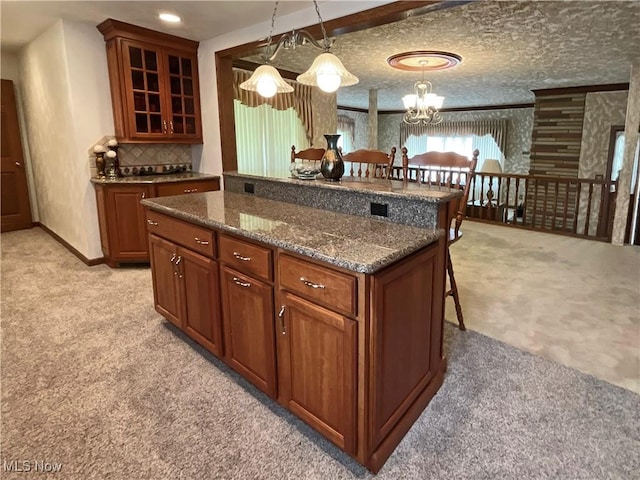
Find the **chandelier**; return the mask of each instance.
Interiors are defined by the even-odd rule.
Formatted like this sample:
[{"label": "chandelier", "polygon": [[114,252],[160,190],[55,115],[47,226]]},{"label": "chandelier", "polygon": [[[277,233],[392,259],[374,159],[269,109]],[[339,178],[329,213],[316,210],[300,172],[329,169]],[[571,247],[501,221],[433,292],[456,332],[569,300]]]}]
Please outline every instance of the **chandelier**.
[{"label": "chandelier", "polygon": [[403,121],[408,124],[416,125],[439,124],[442,120],[439,111],[443,104],[444,97],[439,96],[432,92],[432,83],[424,80],[424,70],[427,64],[426,59],[419,62],[422,67],[422,79],[414,84],[414,94],[410,94],[403,96],[402,100],[405,108],[407,110],[403,117]]},{"label": "chandelier", "polygon": [[338,57],[329,52],[333,42],[328,39],[316,0],[313,1],[323,36],[322,43],[317,42],[306,30],[294,30],[281,36],[271,52],[272,37],[279,0],[276,0],[271,22],[271,27],[265,51],[262,56],[264,65],[259,66],[248,80],[240,84],[240,88],[250,91],[255,91],[265,98],[273,97],[277,93],[288,93],[294,91],[290,84],[284,81],[277,70],[271,65],[281,48],[290,49],[309,43],[325,51],[317,56],[308,70],[297,77],[299,83],[312,86],[317,86],[322,90],[328,93],[334,92],[341,86],[348,86],[357,84],[359,80],[356,76],[348,72]]}]

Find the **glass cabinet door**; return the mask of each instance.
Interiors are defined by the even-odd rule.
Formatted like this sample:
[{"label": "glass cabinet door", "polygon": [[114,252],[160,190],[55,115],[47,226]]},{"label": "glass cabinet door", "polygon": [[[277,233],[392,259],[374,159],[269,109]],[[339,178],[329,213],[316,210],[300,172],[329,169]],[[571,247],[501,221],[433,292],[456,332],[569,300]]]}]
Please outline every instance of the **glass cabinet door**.
[{"label": "glass cabinet door", "polygon": [[131,121],[133,131],[138,134],[151,134],[162,135],[166,132],[163,124],[162,111],[160,73],[160,55],[158,50],[127,42],[124,46],[128,69],[128,77],[124,80],[131,85],[130,92],[132,96],[133,114]]},{"label": "glass cabinet door", "polygon": [[167,60],[169,79],[169,91],[170,119],[169,127],[171,135],[189,136],[198,134],[196,118],[199,114],[197,110],[198,106],[196,102],[197,76],[197,71],[195,67],[196,58],[173,53],[168,53]]}]

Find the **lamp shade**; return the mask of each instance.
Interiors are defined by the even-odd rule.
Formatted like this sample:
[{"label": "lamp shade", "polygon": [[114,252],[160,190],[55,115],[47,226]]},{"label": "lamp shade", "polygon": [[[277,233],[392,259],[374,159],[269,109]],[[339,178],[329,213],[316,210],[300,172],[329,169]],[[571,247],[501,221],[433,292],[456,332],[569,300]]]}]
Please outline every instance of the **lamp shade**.
[{"label": "lamp shade", "polygon": [[249,79],[240,84],[240,88],[250,91],[255,91],[265,98],[273,97],[277,93],[288,93],[293,91],[293,87],[284,81],[277,70],[273,66],[267,65],[262,65],[257,68]]},{"label": "lamp shade", "polygon": [[498,173],[496,174],[502,173],[502,169],[499,160],[493,159],[487,159],[483,162],[481,170],[482,173]]},{"label": "lamp shade", "polygon": [[334,92],[341,86],[348,86],[357,84],[359,80],[357,77],[348,72],[340,60],[334,55],[328,52],[326,52],[317,56],[309,69],[297,77],[298,82],[306,85],[317,86],[322,90],[328,93]]}]

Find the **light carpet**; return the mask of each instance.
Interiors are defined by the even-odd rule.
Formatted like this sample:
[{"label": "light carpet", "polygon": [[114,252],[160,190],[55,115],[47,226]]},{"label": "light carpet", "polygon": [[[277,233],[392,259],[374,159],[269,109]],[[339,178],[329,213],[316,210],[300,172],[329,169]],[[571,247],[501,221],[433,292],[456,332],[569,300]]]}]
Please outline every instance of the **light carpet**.
[{"label": "light carpet", "polygon": [[[2,478],[131,479],[327,479],[371,478],[375,477],[163,320],[153,309],[149,268],[111,269],[105,266],[86,267],[40,229],[2,234],[1,403],[2,462],[42,461],[63,463],[60,474],[2,473]],[[640,473],[640,395],[469,331],[464,333],[447,324],[445,346],[450,365],[442,388],[376,477],[380,479],[632,479]]]}]

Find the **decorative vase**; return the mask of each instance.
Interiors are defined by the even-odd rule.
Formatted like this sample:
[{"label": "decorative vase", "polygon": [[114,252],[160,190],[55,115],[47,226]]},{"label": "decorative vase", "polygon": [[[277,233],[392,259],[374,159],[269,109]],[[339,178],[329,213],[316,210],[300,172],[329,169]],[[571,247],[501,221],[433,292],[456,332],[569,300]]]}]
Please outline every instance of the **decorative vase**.
[{"label": "decorative vase", "polygon": [[322,174],[326,181],[339,181],[344,173],[344,163],[337,145],[338,140],[341,135],[339,134],[328,134],[323,136],[327,139],[327,148],[323,157],[322,158],[320,169]]},{"label": "decorative vase", "polygon": [[96,152],[95,155],[96,157],[95,162],[97,173],[97,177],[100,178],[104,178],[105,176],[105,165],[104,152]]}]

